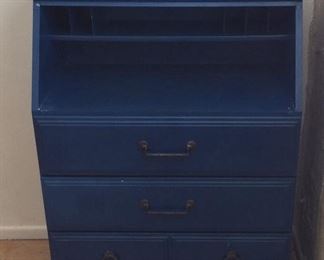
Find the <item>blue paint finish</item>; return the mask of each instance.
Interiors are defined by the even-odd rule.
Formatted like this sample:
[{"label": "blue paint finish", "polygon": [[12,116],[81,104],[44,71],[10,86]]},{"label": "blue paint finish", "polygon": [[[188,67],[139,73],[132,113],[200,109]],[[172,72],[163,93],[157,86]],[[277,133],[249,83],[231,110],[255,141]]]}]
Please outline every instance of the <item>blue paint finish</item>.
[{"label": "blue paint finish", "polygon": [[94,6],[105,7],[109,6],[134,7],[141,7],[145,6],[154,7],[181,7],[185,6],[196,7],[222,7],[245,6],[295,6],[303,0],[295,0],[291,1],[283,0],[275,0],[271,1],[267,0],[259,0],[255,1],[247,0],[208,0],[204,1],[186,0],[180,0],[166,1],[162,0],[152,1],[137,1],[133,0],[127,1],[111,0],[113,1],[103,0],[98,0],[94,1],[84,0],[75,1],[67,0],[39,0],[37,2],[44,6]]},{"label": "blue paint finish", "polygon": [[[296,170],[299,133],[299,124],[293,121],[284,125],[273,125],[264,121],[262,125],[245,124],[232,126],[224,124],[213,126],[148,126],[105,126],[105,121],[97,122],[93,124],[80,122],[59,124],[51,123],[40,123],[35,127],[39,130],[37,140],[43,163],[41,171],[43,175],[81,175],[140,176],[234,176],[296,176]],[[141,140],[145,140],[149,143],[152,152],[166,152],[180,153],[185,151],[186,143],[192,140],[196,142],[197,146],[189,157],[183,158],[146,158],[138,147]]]},{"label": "blue paint finish", "polygon": [[[303,93],[302,86],[302,1],[275,0],[271,1],[225,0],[190,1],[48,0],[34,1],[33,62],[33,77],[32,110],[52,256],[53,260],[79,260],[115,259],[103,256],[109,251],[121,260],[201,260],[223,259],[229,251],[235,251],[240,259],[259,260],[287,260],[290,256],[291,232]],[[195,141],[196,147],[187,158],[147,158],[137,145],[140,140],[148,141],[150,153],[185,153],[187,141]],[[151,215],[146,211],[175,213],[179,215]],[[149,209],[144,210],[141,202],[144,198],[149,204]],[[186,209],[188,200],[194,200],[194,207]]]},{"label": "blue paint finish", "polygon": [[153,258],[157,260],[168,259],[166,254],[171,254],[174,260],[181,260],[185,259],[190,260],[202,259],[206,260],[223,259],[227,252],[235,249],[242,259],[259,260],[288,259],[289,246],[289,236],[283,235],[272,235],[266,234],[262,235],[240,234],[234,234],[230,235],[222,234],[217,235],[213,234],[208,235],[204,234],[184,234],[182,235],[169,233],[167,234],[141,234],[127,233],[122,235],[115,233],[51,233],[50,237],[53,242],[54,256],[53,260],[74,259],[86,260],[95,259],[102,259],[105,252],[109,250],[114,252],[120,259],[129,260],[150,260]]},{"label": "blue paint finish", "polygon": [[291,58],[295,53],[295,7],[288,6],[250,7],[176,7],[159,8],[149,7],[86,7],[42,6],[41,44],[43,52],[41,57],[42,73],[39,83],[43,89],[40,97],[39,110],[46,113],[101,113],[124,116],[129,115],[200,115],[218,113],[285,113],[294,111],[295,103],[295,60]]},{"label": "blue paint finish", "polygon": [[[246,180],[242,179],[232,180],[210,179],[201,180],[197,179],[180,179],[176,180],[164,179],[136,179],[68,178],[43,178],[43,187],[45,196],[48,224],[50,231],[132,231],[141,232],[145,231],[214,232],[289,232],[291,224],[294,187],[294,180]],[[152,206],[152,210],[161,211],[179,211],[184,209],[187,200],[195,200],[195,207],[185,216],[171,216],[149,215],[141,208],[140,201],[147,198]]]},{"label": "blue paint finish", "polygon": [[173,238],[172,251],[172,255],[174,255],[174,260],[180,260],[184,259],[189,260],[203,259],[206,260],[223,259],[227,252],[231,251],[235,251],[240,258],[238,259],[260,260],[289,259],[290,241],[288,237],[282,236],[278,236],[274,237],[270,236],[234,236],[236,235],[229,236],[199,235],[194,236],[178,235]]},{"label": "blue paint finish", "polygon": [[295,102],[296,106],[296,111],[303,111],[304,104],[303,93],[303,62],[302,64],[303,56],[303,26],[302,3],[296,7],[296,61],[296,75],[295,73],[296,81],[296,98]]},{"label": "blue paint finish", "polygon": [[74,234],[55,233],[49,235],[52,241],[53,255],[53,260],[68,260],[72,259],[85,260],[103,259],[104,255],[109,251],[117,257],[116,259],[131,260],[167,260],[167,236],[163,235],[149,235],[130,234],[126,235],[114,234],[86,234],[88,233]]},{"label": "blue paint finish", "polygon": [[36,2],[33,7],[33,54],[32,75],[32,111],[35,112],[39,109],[39,74],[40,46],[40,7]]}]

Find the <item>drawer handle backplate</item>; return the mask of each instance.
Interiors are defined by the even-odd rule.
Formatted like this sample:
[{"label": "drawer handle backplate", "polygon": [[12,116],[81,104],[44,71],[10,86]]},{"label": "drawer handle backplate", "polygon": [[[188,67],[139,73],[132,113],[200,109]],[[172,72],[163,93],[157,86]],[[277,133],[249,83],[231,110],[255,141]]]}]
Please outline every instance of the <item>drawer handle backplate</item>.
[{"label": "drawer handle backplate", "polygon": [[235,252],[237,251],[232,250],[228,252],[224,259],[225,260],[240,260],[240,259],[239,255]]},{"label": "drawer handle backplate", "polygon": [[193,151],[196,147],[196,142],[194,141],[188,141],[185,147],[185,152],[183,153],[161,153],[157,152],[157,153],[150,152],[150,147],[148,142],[144,140],[143,140],[139,142],[139,147],[142,153],[147,157],[186,157],[190,156]]},{"label": "drawer handle backplate", "polygon": [[171,216],[173,215],[177,216],[186,215],[190,213],[193,208],[194,208],[195,204],[194,200],[187,200],[185,206],[184,210],[168,211],[164,211],[152,210],[151,207],[150,203],[147,199],[143,199],[140,203],[141,208],[145,211],[146,214],[151,215],[167,215]]},{"label": "drawer handle backplate", "polygon": [[107,251],[104,256],[103,259],[104,260],[118,260],[118,258],[113,252],[109,251]]}]

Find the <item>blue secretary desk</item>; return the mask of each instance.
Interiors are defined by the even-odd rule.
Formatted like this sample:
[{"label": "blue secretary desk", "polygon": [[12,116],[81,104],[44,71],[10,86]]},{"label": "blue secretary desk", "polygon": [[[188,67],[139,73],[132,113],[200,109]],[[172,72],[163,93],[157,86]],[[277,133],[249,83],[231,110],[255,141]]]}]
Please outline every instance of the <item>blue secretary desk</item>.
[{"label": "blue secretary desk", "polygon": [[39,0],[34,2],[33,98],[32,107],[52,259],[59,260],[288,260],[291,256],[293,210],[302,106],[301,68],[302,1],[262,0],[167,0]]}]

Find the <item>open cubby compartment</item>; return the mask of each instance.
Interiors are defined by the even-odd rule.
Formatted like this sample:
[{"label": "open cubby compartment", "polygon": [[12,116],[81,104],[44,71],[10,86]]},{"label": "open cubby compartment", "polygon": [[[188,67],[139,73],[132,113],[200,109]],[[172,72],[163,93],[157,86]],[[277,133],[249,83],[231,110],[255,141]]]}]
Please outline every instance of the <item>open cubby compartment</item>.
[{"label": "open cubby compartment", "polygon": [[71,7],[53,6],[48,7],[43,7],[41,14],[41,34],[46,35],[76,35],[80,34],[85,35],[92,35],[94,30],[93,17],[92,12],[93,8],[83,7]]},{"label": "open cubby compartment", "polygon": [[295,103],[296,71],[295,7],[214,7],[210,8],[174,7],[161,8],[141,7],[86,7],[44,6],[41,10],[41,34],[46,37],[40,37],[39,73],[37,109],[45,113],[98,113],[122,115],[204,115],[230,113],[284,113],[294,110]]},{"label": "open cubby compartment", "polygon": [[152,42],[148,43],[138,42],[110,42],[69,41],[49,42],[43,45],[40,82],[41,93],[39,106],[41,111],[48,112],[86,112],[131,115],[171,115],[228,113],[286,112],[293,109],[294,101],[294,89],[295,83],[294,74],[293,42],[284,40],[272,42],[265,40],[240,42],[236,41],[226,42]]},{"label": "open cubby compartment", "polygon": [[166,7],[162,8],[150,7],[70,7],[63,6],[48,7],[44,6],[42,14],[42,25],[41,33],[46,36],[53,37],[61,35],[116,36],[146,36],[163,35],[167,36],[200,35],[220,36],[225,35],[274,35],[278,34],[290,36],[294,34],[294,8],[290,7],[222,7],[215,8],[207,7]]}]

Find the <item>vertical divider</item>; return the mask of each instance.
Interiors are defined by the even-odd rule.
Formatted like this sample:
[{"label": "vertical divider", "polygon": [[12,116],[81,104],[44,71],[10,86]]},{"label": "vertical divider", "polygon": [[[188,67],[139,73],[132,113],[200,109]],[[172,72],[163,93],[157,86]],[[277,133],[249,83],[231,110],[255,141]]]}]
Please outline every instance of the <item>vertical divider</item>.
[{"label": "vertical divider", "polygon": [[78,34],[89,35],[93,34],[93,29],[91,13],[89,8],[85,7],[80,8],[76,7],[68,7],[67,9],[68,19],[70,34]]},{"label": "vertical divider", "polygon": [[91,29],[92,35],[96,35],[95,19],[94,9],[92,6],[90,9],[90,15],[91,25]]},{"label": "vertical divider", "polygon": [[226,21],[227,17],[226,13],[226,9],[224,9],[223,12],[223,26],[222,24],[223,29],[223,33],[225,36],[226,32]]},{"label": "vertical divider", "polygon": [[270,31],[271,17],[271,9],[269,8],[267,8],[267,12],[266,27],[266,33],[268,34],[272,33]]},{"label": "vertical divider", "polygon": [[245,8],[244,13],[244,34],[248,34],[248,24],[249,20],[248,22],[249,16],[249,9],[247,8]]},{"label": "vertical divider", "polygon": [[296,58],[295,65],[295,108],[297,112],[302,112],[303,110],[305,100],[303,98],[303,65],[302,61],[303,55],[303,24],[302,7],[302,3],[298,3],[296,6],[295,15],[295,26],[296,30],[295,35],[296,33],[295,40],[295,54]]},{"label": "vertical divider", "polygon": [[68,14],[69,28],[69,32],[71,36],[74,32],[73,16],[73,11],[71,7],[68,7]]}]

